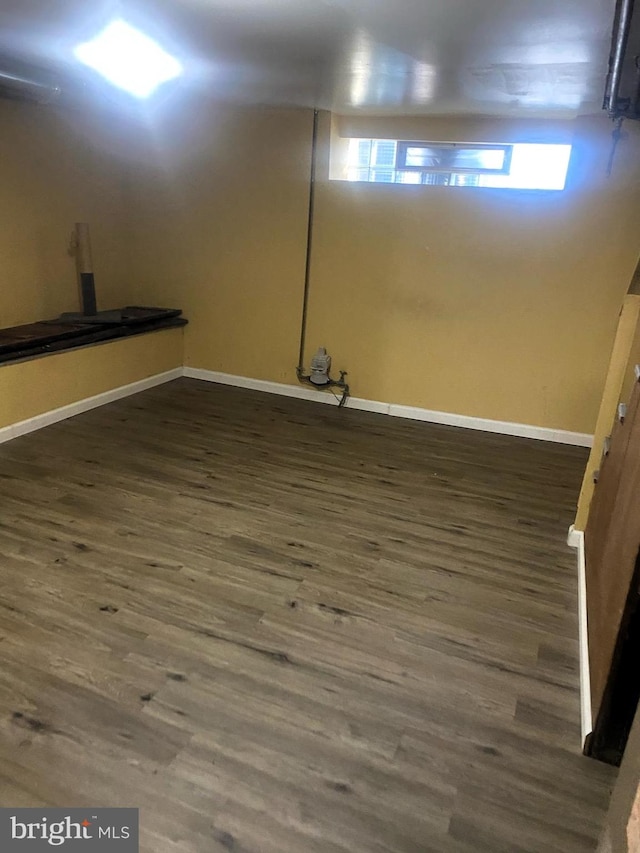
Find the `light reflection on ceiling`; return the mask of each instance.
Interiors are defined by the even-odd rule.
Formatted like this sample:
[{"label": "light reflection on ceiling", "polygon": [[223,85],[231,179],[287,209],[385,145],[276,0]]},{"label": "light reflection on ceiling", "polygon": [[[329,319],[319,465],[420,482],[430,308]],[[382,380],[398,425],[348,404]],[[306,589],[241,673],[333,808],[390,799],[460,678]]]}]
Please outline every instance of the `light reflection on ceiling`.
[{"label": "light reflection on ceiling", "polygon": [[0,61],[13,59],[57,73],[73,85],[87,85],[73,57],[74,45],[91,37],[115,17],[122,17],[184,59],[184,86],[233,102],[313,106],[334,109],[339,112],[532,115],[572,115],[601,110],[615,0],[434,0],[197,0],[99,0],[90,4],[77,0],[58,0],[54,5],[35,0],[4,0],[0,33]]}]

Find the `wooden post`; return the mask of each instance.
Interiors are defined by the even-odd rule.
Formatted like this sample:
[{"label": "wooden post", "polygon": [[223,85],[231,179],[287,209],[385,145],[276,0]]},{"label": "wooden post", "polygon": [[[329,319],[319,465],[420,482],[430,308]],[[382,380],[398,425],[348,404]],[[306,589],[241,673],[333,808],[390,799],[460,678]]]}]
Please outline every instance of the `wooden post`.
[{"label": "wooden post", "polygon": [[88,223],[75,223],[75,252],[77,269],[79,278],[82,308],[82,314],[86,316],[96,316],[97,308],[89,228]]}]

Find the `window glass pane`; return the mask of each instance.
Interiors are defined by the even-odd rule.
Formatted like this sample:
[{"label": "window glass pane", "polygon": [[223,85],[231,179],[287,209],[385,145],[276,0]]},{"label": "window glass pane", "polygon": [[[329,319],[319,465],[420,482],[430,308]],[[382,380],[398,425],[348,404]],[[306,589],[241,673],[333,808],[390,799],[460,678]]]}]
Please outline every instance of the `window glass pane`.
[{"label": "window glass pane", "polygon": [[371,154],[371,166],[384,166],[395,167],[396,161],[396,143],[392,141],[374,141]]},{"label": "window glass pane", "polygon": [[450,152],[444,149],[433,148],[425,146],[409,146],[406,150],[406,156],[405,165],[410,167],[423,168],[446,168],[448,161],[448,157]]},{"label": "window glass pane", "polygon": [[484,170],[493,170],[498,171],[504,168],[505,164],[506,153],[504,149],[488,149],[456,148],[452,152],[451,164],[452,168],[458,168]]},{"label": "window glass pane", "polygon": [[430,173],[428,172],[423,174],[423,182],[425,185],[440,186],[449,186],[450,175],[442,172],[436,172]]},{"label": "window glass pane", "polygon": [[371,159],[372,140],[359,140],[357,144],[356,162],[358,166],[369,167]]},{"label": "window glass pane", "polygon": [[459,173],[451,175],[449,185],[456,186],[481,186],[480,182],[484,176],[471,174]]},{"label": "window glass pane", "polygon": [[517,189],[564,190],[571,152],[571,145],[547,144],[514,144],[509,175],[482,175],[479,186],[496,188]]},{"label": "window glass pane", "polygon": [[409,184],[422,184],[422,174],[418,171],[398,171],[396,174],[396,183]]},{"label": "window glass pane", "polygon": [[369,182],[369,168],[349,168],[347,172],[347,180],[352,181],[362,181]]},{"label": "window glass pane", "polygon": [[394,170],[388,169],[376,169],[370,169],[370,181],[377,183],[394,183],[395,174]]},{"label": "window glass pane", "polygon": [[487,170],[498,171],[504,168],[506,159],[506,151],[502,149],[497,149],[473,147],[446,147],[415,145],[409,145],[406,150],[406,166],[417,168],[445,170],[452,169]]},{"label": "window glass pane", "polygon": [[[370,140],[352,139],[349,144],[347,166],[343,174],[349,181],[447,186],[480,187],[522,190],[564,190],[571,153],[571,145],[522,143],[506,146],[511,154],[508,174],[492,174],[485,169],[495,168],[504,163],[505,149],[483,149],[479,147],[468,146],[441,148],[434,144],[408,144],[407,165],[420,163],[429,165],[417,165],[412,169],[395,169],[398,142],[391,140]],[[468,172],[469,167],[477,170],[475,174]],[[454,160],[459,168],[466,171],[456,171]]]}]

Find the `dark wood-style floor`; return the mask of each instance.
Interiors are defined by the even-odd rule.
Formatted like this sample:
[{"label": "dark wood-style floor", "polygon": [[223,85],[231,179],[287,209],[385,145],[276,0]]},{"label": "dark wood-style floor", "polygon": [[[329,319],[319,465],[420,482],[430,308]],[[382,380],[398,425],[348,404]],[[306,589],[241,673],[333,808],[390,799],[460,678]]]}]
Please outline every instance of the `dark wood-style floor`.
[{"label": "dark wood-style floor", "polygon": [[0,446],[0,806],[140,806],[144,853],[472,853],[585,853],[595,848],[615,771],[580,755],[575,567],[565,541],[586,456],[580,449],[428,425],[185,380],[180,380]]}]

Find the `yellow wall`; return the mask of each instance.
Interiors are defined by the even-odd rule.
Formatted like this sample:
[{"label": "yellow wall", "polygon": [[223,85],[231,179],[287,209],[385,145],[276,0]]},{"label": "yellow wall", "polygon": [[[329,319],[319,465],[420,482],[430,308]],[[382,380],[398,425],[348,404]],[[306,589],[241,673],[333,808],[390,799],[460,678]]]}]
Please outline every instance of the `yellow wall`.
[{"label": "yellow wall", "polygon": [[[132,141],[131,126],[99,113],[0,100],[0,328],[55,317],[62,312],[80,309],[74,259],[67,252],[74,221],[90,222],[99,308],[133,304],[134,292],[130,267],[131,244],[127,221],[130,164],[117,129],[125,126],[128,146]],[[0,365],[0,428],[66,405],[183,365],[183,331],[178,328],[12,364]]]},{"label": "yellow wall", "polygon": [[[461,414],[592,433],[620,305],[633,273],[640,248],[640,138],[636,127],[628,127],[610,179],[606,175],[612,125],[605,118],[511,126],[514,138],[539,138],[549,131],[553,141],[573,141],[575,150],[566,192],[538,194],[482,189],[392,186],[328,182],[325,165],[330,128],[323,116],[306,362],[318,344],[329,347],[336,368],[348,369],[353,395]],[[189,119],[156,127],[144,168],[136,167],[131,224],[136,249],[133,265],[139,300],[183,307],[191,322],[186,332],[186,361],[190,366],[294,384],[303,280],[311,113],[303,110],[230,109],[201,104],[195,128]],[[487,121],[411,119],[412,136],[462,139],[488,133]],[[503,122],[493,132],[503,138],[510,127]]]},{"label": "yellow wall", "polygon": [[200,105],[199,111],[187,114],[183,123],[170,118],[165,126],[157,126],[146,159],[148,166],[136,165],[130,228],[135,239],[134,278],[139,285],[138,301],[182,308],[189,321],[185,336],[185,364],[255,378],[295,383],[305,259],[312,114],[305,110],[247,109]]},{"label": "yellow wall", "polygon": [[20,362],[0,365],[0,429],[46,412],[181,366],[183,355],[183,330],[180,328],[151,333]]},{"label": "yellow wall", "polygon": [[[585,432],[593,431],[621,300],[628,287],[640,249],[640,137],[636,127],[629,127],[609,180],[605,174],[611,139],[611,124],[604,118],[552,125],[554,141],[574,138],[574,156],[566,192],[542,194],[470,188],[432,188],[327,182],[319,186],[308,343],[327,345],[339,367],[347,368],[355,395],[461,414]],[[398,134],[441,139],[477,139],[476,121],[425,121],[398,121]],[[527,138],[519,125],[515,138]]]},{"label": "yellow wall", "polygon": [[[605,176],[612,127],[604,117],[539,125],[427,119],[398,120],[397,135],[458,139],[509,135],[521,139],[549,131],[554,141],[572,139],[576,149],[565,193],[536,194],[483,189],[367,185],[328,181],[329,122],[324,114],[322,124],[306,363],[318,344],[329,347],[336,369],[345,368],[355,396],[468,415],[584,432],[593,431],[619,308],[637,262],[640,227],[640,137],[636,126],[627,126],[611,179]],[[304,269],[312,115],[309,110],[230,107],[204,103],[181,105],[146,125],[111,121],[111,133],[103,133],[77,111],[0,101],[0,169],[4,187],[0,212],[0,243],[4,280],[0,295],[2,326],[52,316],[78,305],[73,261],[65,252],[72,223],[83,218],[91,223],[99,299],[103,308],[127,302],[182,307],[190,322],[185,334],[185,364],[249,377],[295,383]]]},{"label": "yellow wall", "polygon": [[79,300],[74,259],[67,252],[74,221],[89,221],[91,228],[99,307],[108,308],[128,301],[130,286],[128,237],[125,223],[127,172],[117,159],[101,150],[96,141],[100,134],[99,128],[92,128],[86,112],[0,99],[0,276],[0,327],[55,317],[63,311],[78,310]]}]

